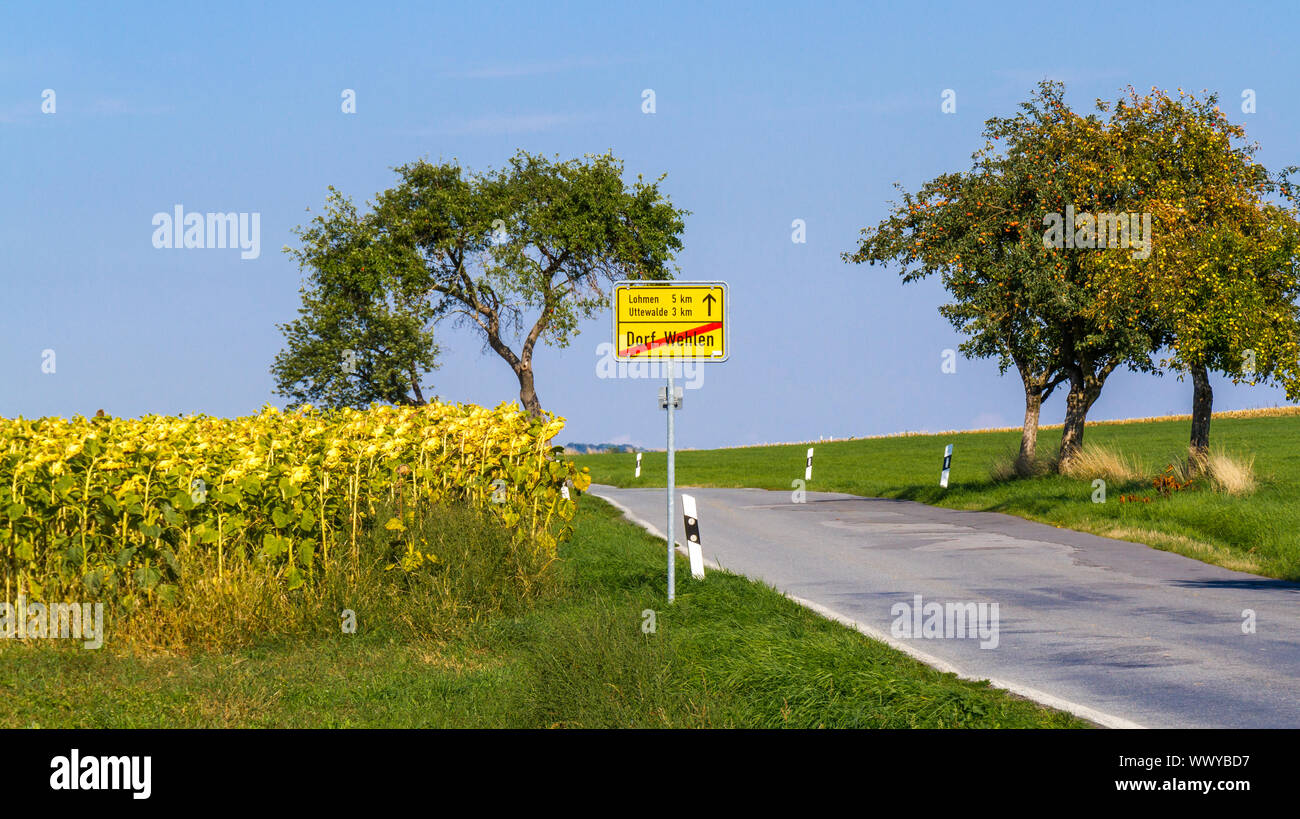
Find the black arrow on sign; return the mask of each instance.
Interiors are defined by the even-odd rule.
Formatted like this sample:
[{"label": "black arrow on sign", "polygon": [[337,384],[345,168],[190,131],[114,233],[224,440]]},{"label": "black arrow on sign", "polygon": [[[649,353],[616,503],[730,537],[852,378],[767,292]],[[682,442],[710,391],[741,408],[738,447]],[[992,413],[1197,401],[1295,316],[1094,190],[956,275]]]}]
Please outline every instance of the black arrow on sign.
[{"label": "black arrow on sign", "polygon": [[716,300],[716,298],[711,292],[705,296],[703,300],[708,307],[708,311],[705,316],[711,317],[711,310],[712,302]]}]

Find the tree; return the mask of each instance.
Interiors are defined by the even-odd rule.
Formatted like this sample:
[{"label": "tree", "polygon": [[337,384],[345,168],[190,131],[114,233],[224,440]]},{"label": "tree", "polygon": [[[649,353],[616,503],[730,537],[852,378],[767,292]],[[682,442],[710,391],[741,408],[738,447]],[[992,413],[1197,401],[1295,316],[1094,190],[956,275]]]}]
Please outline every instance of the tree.
[{"label": "tree", "polygon": [[856,252],[842,254],[846,262],[876,264],[899,262],[904,284],[938,272],[953,300],[940,307],[940,313],[968,338],[959,346],[964,355],[975,358],[996,357],[1002,372],[1015,365],[1025,393],[1025,411],[1017,468],[1024,475],[1034,469],[1040,409],[1061,381],[1050,331],[1026,305],[1039,286],[1039,279],[1050,272],[1023,233],[1028,230],[1031,207],[1026,208],[1023,184],[1033,173],[1012,163],[995,163],[987,153],[977,153],[975,169],[968,173],[946,173],[926,183],[914,194],[905,191],[889,216],[874,228],[864,229]]},{"label": "tree", "polygon": [[350,227],[360,224],[354,208],[333,190],[326,213],[310,229],[298,231],[306,245],[293,253],[308,273],[297,320],[278,326],[286,336],[287,349],[278,354],[271,369],[277,383],[277,391],[297,404],[364,407],[373,402],[415,405],[426,403],[421,382],[437,365],[438,349],[432,334],[433,309],[421,292],[396,275],[375,245],[373,232]]},{"label": "tree", "polygon": [[351,265],[360,247],[379,272],[377,281],[391,284],[390,290],[421,304],[419,315],[436,321],[452,316],[478,331],[486,344],[510,366],[518,381],[521,405],[534,415],[541,412],[533,364],[536,345],[543,341],[563,348],[578,331],[578,322],[608,307],[606,284],[622,279],[669,279],[674,275],[673,257],[682,247],[685,211],[675,208],[654,182],[623,183],[621,162],[607,154],[560,162],[520,151],[504,169],[474,174],[453,163],[435,164],[422,160],[396,168],[400,183],[377,195],[372,212],[359,216],[348,200],[333,191],[329,211],[302,234],[307,244],[299,256],[317,270]]},{"label": "tree", "polygon": [[1208,453],[1213,397],[1208,372],[1219,371],[1238,381],[1270,381],[1284,385],[1293,401],[1300,396],[1297,357],[1298,312],[1297,241],[1300,229],[1295,212],[1265,200],[1271,194],[1281,194],[1283,201],[1294,202],[1292,189],[1253,159],[1259,147],[1243,143],[1245,130],[1229,122],[1212,94],[1200,99],[1181,92],[1177,99],[1157,90],[1141,98],[1133,90],[1117,104],[1112,120],[1128,177],[1137,181],[1143,210],[1150,212],[1161,239],[1141,275],[1157,313],[1160,338],[1171,350],[1164,363],[1192,376],[1193,406],[1188,461],[1203,467]]},{"label": "tree", "polygon": [[1063,468],[1081,447],[1086,414],[1097,398],[1107,377],[1119,366],[1151,370],[1149,324],[1137,294],[1098,290],[1095,271],[1109,252],[1047,243],[1041,229],[1053,213],[1060,222],[1077,207],[1113,206],[1121,197],[1114,184],[1120,176],[1106,156],[1109,147],[1105,124],[1096,116],[1080,117],[1063,104],[1064,86],[1046,81],[1015,117],[989,119],[984,130],[985,146],[974,155],[971,171],[941,175],[904,198],[878,226],[864,229],[857,252],[843,255],[847,262],[901,263],[904,283],[941,271],[945,288],[954,299],[939,309],[968,338],[961,348],[968,355],[998,358],[1001,371],[1016,366],[1025,392],[1025,415],[1018,464],[1022,472],[1034,468],[1040,407],[1060,383],[1071,383],[1060,455]]},{"label": "tree", "polygon": [[1047,148],[1055,163],[1051,174],[1051,193],[1044,200],[1044,245],[1052,245],[1061,279],[1057,296],[1047,304],[1047,320],[1059,329],[1061,343],[1059,360],[1070,382],[1057,468],[1066,473],[1082,449],[1087,415],[1111,375],[1122,366],[1134,372],[1160,373],[1154,357],[1161,344],[1156,308],[1143,286],[1142,267],[1157,239],[1136,204],[1143,193],[1140,181],[1132,178],[1122,160],[1122,134],[1101,117],[1110,107],[1099,99],[1096,113],[1082,118],[1064,106],[1059,85],[1050,84]]}]

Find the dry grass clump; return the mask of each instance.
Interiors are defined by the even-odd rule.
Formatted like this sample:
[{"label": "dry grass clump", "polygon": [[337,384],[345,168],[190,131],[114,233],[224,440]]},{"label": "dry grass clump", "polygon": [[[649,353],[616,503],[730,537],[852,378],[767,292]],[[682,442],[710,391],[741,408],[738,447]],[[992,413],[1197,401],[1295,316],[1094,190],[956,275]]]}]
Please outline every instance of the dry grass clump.
[{"label": "dry grass clump", "polygon": [[1061,474],[1077,479],[1092,480],[1100,478],[1110,483],[1120,484],[1143,480],[1149,472],[1136,460],[1106,446],[1085,444],[1081,451],[1061,470]]},{"label": "dry grass clump", "polygon": [[1234,455],[1215,447],[1203,459],[1189,458],[1180,459],[1171,465],[1171,470],[1179,479],[1186,480],[1205,478],[1216,491],[1233,496],[1247,495],[1255,491],[1257,484],[1254,468],[1255,458],[1254,454],[1243,456]]},{"label": "dry grass clump", "polygon": [[[1019,458],[1017,450],[1010,450],[994,460],[989,469],[990,480],[999,484],[1019,478],[1038,477],[1054,471],[1071,478],[1090,481],[1100,478],[1113,485],[1149,483],[1154,473],[1141,461],[1105,445],[1086,444],[1065,469],[1061,470],[1059,460],[1042,459],[1029,463]],[[1214,491],[1233,496],[1249,495],[1256,490],[1258,483],[1255,473],[1255,455],[1233,455],[1221,449],[1213,449],[1204,459],[1176,458],[1155,478],[1157,490],[1163,486],[1179,489],[1206,482]]]},{"label": "dry grass clump", "polygon": [[1216,490],[1231,495],[1243,495],[1252,493],[1256,488],[1257,484],[1254,472],[1255,455],[1235,456],[1221,450],[1210,452],[1207,465],[1207,472]]}]

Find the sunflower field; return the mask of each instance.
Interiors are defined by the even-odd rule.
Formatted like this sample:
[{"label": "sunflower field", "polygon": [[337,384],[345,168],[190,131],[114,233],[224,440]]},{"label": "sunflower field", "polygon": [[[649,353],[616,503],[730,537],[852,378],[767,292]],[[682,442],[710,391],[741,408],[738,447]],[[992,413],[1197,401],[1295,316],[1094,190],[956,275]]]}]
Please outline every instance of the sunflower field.
[{"label": "sunflower field", "polygon": [[92,596],[135,607],[139,604],[172,601],[196,573],[257,572],[289,593],[310,585],[323,570],[347,570],[358,561],[358,536],[379,526],[405,547],[388,568],[401,572],[426,571],[440,559],[423,551],[421,542],[400,542],[404,533],[420,531],[419,516],[434,504],[478,507],[508,530],[515,547],[553,558],[559,543],[570,535],[576,493],[589,487],[590,475],[561,458],[550,442],[565,421],[548,415],[538,419],[506,403],[492,410],[477,406],[434,403],[426,406],[282,412],[269,405],[257,416],[229,419],[201,416],[169,417],[0,419],[0,563],[6,600],[20,593],[38,601]]}]

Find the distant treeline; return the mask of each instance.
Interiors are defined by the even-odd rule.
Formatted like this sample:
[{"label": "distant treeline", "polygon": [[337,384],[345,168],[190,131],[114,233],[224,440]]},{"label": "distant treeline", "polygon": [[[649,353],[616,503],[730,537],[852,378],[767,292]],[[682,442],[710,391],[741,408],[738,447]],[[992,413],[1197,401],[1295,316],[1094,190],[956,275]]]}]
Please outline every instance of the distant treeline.
[{"label": "distant treeline", "polygon": [[634,446],[626,444],[607,444],[568,443],[564,445],[566,454],[577,454],[635,452],[636,448]]}]

